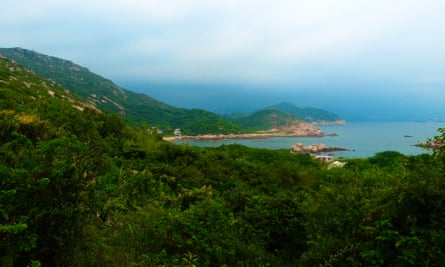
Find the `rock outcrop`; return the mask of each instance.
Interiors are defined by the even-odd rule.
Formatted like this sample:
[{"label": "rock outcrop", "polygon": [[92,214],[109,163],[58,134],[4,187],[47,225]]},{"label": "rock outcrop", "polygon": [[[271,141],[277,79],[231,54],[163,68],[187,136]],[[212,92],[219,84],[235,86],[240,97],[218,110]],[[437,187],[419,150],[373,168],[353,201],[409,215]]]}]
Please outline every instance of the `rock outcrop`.
[{"label": "rock outcrop", "polygon": [[284,136],[307,137],[320,137],[324,136],[324,132],[318,128],[314,125],[303,121],[301,121],[289,126],[282,126],[270,129],[270,130],[261,131],[258,133],[268,134],[276,136]]},{"label": "rock outcrop", "polygon": [[191,136],[185,136],[185,135],[169,137],[164,137],[164,140],[170,141],[177,140],[211,140],[234,139],[265,139],[275,137],[321,137],[325,136],[324,132],[322,131],[312,124],[301,121],[290,126],[283,126],[263,131],[259,131],[255,133],[226,134],[207,134]]},{"label": "rock outcrop", "polygon": [[309,153],[314,154],[327,152],[340,151],[345,151],[348,149],[337,147],[331,147],[327,146],[324,144],[314,144],[307,146],[303,146],[305,145],[301,143],[297,143],[291,147],[291,152],[296,153]]},{"label": "rock outcrop", "polygon": [[415,146],[425,148],[439,149],[440,148],[445,147],[445,143],[441,142],[433,141],[427,141],[425,142],[421,142],[415,145]]}]

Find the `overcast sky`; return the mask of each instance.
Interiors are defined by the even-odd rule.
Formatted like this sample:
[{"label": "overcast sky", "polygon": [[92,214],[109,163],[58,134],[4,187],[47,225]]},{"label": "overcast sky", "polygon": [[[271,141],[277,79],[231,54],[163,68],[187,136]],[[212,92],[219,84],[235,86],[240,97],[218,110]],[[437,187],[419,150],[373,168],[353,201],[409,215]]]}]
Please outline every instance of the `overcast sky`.
[{"label": "overcast sky", "polygon": [[[353,101],[380,100],[388,105],[400,103],[405,110],[413,109],[434,114],[444,112],[445,86],[445,0],[439,0],[323,0],[235,0],[23,0],[15,0],[4,3],[0,9],[0,46],[29,48],[43,53],[68,59],[116,82],[125,84],[146,83],[154,86],[146,92],[168,102],[168,87],[161,84],[175,84],[171,90],[178,90],[181,84],[229,85],[236,91],[237,86],[250,93],[281,96],[305,96],[311,106],[317,103],[313,98],[317,97],[322,108],[337,95],[343,104]],[[183,86],[182,95],[205,95],[205,88],[195,92],[192,86]],[[171,102],[181,101],[171,95]]]}]

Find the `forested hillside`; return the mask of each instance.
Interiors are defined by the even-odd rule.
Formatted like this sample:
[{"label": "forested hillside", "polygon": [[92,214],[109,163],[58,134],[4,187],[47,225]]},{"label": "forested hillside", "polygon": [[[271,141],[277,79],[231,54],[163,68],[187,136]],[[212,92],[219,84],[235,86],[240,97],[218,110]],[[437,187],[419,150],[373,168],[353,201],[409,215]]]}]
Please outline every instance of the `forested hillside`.
[{"label": "forested hillside", "polygon": [[[341,119],[336,115],[320,109],[308,108],[300,108],[288,103],[283,103],[248,115],[223,117],[201,109],[187,109],[179,108],[163,103],[143,94],[132,92],[118,86],[111,81],[92,72],[86,68],[64,59],[41,54],[35,51],[19,48],[0,48],[0,54],[14,61],[40,75],[49,78],[85,100],[93,106],[101,110],[118,114],[129,123],[159,128],[166,134],[173,134],[173,129],[180,128],[185,135],[212,134],[223,134],[265,130],[282,126],[288,126],[298,121],[303,120],[310,123],[317,122],[335,122]],[[274,114],[270,111],[274,109]]]},{"label": "forested hillside", "polygon": [[275,105],[265,108],[267,109],[278,110],[282,112],[288,113],[307,122],[312,123],[333,123],[343,121],[339,116],[331,112],[322,109],[306,107],[307,108],[300,108],[290,103],[282,103]]},{"label": "forested hillside", "polygon": [[[180,146],[162,141],[159,136],[130,128],[116,115],[98,111],[87,106],[50,81],[23,69],[4,59],[0,59],[0,265],[5,266],[442,266],[445,261],[445,199],[444,150],[438,149],[432,155],[406,156],[390,151],[380,153],[371,158],[348,160],[345,168],[330,168],[306,155],[294,155],[285,150],[254,149],[236,145],[207,148]],[[443,129],[438,139],[445,139]]]},{"label": "forested hillside", "polygon": [[286,113],[276,110],[261,110],[247,116],[237,117],[233,117],[232,120],[238,124],[243,128],[251,131],[255,131],[276,128],[284,126],[289,126],[296,125],[302,121],[288,113]]},{"label": "forested hillside", "polygon": [[49,78],[61,85],[91,104],[102,110],[118,114],[128,122],[137,124],[144,123],[151,127],[157,127],[164,131],[165,134],[172,134],[175,128],[181,128],[185,134],[192,135],[210,133],[236,133],[240,131],[240,127],[231,121],[213,113],[204,110],[196,109],[185,109],[174,107],[156,100],[144,94],[132,92],[118,86],[111,81],[100,76],[83,67],[66,60],[55,57],[44,55],[34,51],[20,48],[0,48],[0,54],[12,60],[42,76]]}]

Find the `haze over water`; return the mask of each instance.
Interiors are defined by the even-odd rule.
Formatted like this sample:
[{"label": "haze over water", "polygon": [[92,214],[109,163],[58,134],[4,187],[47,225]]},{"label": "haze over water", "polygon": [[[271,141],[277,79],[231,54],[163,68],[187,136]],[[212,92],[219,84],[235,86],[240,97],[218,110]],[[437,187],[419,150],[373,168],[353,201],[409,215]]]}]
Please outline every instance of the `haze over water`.
[{"label": "haze over water", "polygon": [[66,0],[62,1],[46,0],[10,0],[0,8],[0,47],[21,47],[70,60],[114,81],[128,90],[141,92],[167,103],[180,107],[205,109],[220,114],[235,112],[252,112],[259,108],[286,101],[301,107],[316,107],[334,112],[348,121],[424,120],[437,117],[443,121],[445,92],[445,54],[442,50],[445,46],[445,0],[386,0],[363,1],[341,0],[334,1],[316,0],[311,1],[223,0],[162,1],[158,0],[141,1],[133,0]]},{"label": "haze over water", "polygon": [[341,126],[319,126],[326,134],[335,133],[339,136],[332,137],[310,138],[306,137],[302,138],[287,137],[281,138],[260,139],[226,140],[213,141],[201,140],[195,140],[184,142],[194,146],[216,146],[234,144],[241,144],[251,147],[273,149],[289,149],[294,143],[302,143],[305,145],[318,144],[322,143],[330,146],[341,147],[350,150],[334,152],[336,157],[357,158],[371,157],[377,153],[390,150],[399,152],[406,155],[414,155],[431,152],[429,150],[413,146],[438,134],[437,129],[445,127],[445,123],[425,122],[356,122]]}]

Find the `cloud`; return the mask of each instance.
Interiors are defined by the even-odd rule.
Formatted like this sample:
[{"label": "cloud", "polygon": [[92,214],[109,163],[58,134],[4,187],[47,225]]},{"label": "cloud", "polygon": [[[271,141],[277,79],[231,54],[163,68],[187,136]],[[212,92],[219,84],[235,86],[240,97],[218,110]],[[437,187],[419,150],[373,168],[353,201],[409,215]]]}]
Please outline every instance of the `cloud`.
[{"label": "cloud", "polygon": [[440,77],[444,70],[444,57],[445,36],[443,12],[445,8],[443,1],[427,0],[363,1],[341,0],[337,1],[319,0],[310,1],[222,0],[146,0],[68,0],[64,1],[50,0],[33,1],[29,0],[15,0],[3,6],[0,12],[0,41],[3,46],[19,46],[66,58],[87,66],[95,71],[112,79],[134,79],[162,81],[177,81],[285,84],[321,86],[348,81],[366,84],[370,79],[397,80],[404,83],[425,81],[443,84]]}]

